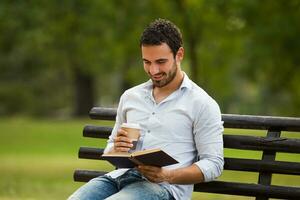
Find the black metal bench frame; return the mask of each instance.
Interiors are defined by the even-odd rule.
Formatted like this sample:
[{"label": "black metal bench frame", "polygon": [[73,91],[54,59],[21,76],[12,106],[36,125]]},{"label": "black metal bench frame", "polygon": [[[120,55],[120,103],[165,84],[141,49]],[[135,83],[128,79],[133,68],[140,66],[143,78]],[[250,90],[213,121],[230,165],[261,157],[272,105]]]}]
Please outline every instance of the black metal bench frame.
[{"label": "black metal bench frame", "polygon": [[[259,116],[222,114],[222,118],[225,128],[248,129],[267,130],[267,137],[262,137],[247,135],[224,135],[224,148],[247,150],[258,150],[262,151],[262,160],[234,158],[225,157],[225,161],[224,170],[246,171],[259,173],[258,184],[223,181],[215,181],[204,183],[196,184],[194,188],[194,192],[203,192],[234,195],[249,196],[256,197],[257,200],[265,200],[270,198],[287,199],[300,199],[300,183],[296,186],[281,186],[271,185],[272,174],[277,174],[300,175],[300,155],[298,162],[275,161],[275,157],[277,152],[295,153],[300,154],[300,139],[290,138],[284,138],[280,137],[282,131],[290,131],[296,134],[300,134],[300,118]],[[102,126],[86,125],[83,130],[83,136],[86,137],[107,139],[112,130],[112,127]],[[112,108],[94,107],[89,114],[91,119],[115,121],[116,109]],[[101,160],[101,156],[103,152],[103,148],[87,147],[80,147],[79,152],[79,158]],[[74,171],[74,181],[86,182],[95,177],[108,173],[103,171],[79,170]]]}]

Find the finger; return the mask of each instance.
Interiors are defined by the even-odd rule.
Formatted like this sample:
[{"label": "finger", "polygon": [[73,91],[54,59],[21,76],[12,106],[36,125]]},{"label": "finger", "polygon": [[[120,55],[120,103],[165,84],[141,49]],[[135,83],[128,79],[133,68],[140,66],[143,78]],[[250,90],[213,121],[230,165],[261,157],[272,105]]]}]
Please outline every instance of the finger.
[{"label": "finger", "polygon": [[122,147],[117,147],[116,146],[115,151],[120,152],[127,152],[131,149],[130,148]]},{"label": "finger", "polygon": [[124,142],[116,142],[114,145],[115,147],[120,148],[121,147],[130,148],[134,145],[132,143]]},{"label": "finger", "polygon": [[132,140],[130,138],[122,136],[119,136],[114,138],[114,142],[121,142],[132,143]]},{"label": "finger", "polygon": [[118,129],[117,134],[117,136],[123,136],[127,137],[128,135],[127,131],[126,131],[122,129]]},{"label": "finger", "polygon": [[152,178],[157,178],[160,176],[158,174],[151,172],[145,172],[145,176]]},{"label": "finger", "polygon": [[122,146],[131,148],[133,145],[131,140],[125,137],[118,137],[114,138],[114,146],[119,147],[117,146]]},{"label": "finger", "polygon": [[128,152],[133,146],[132,142],[128,137],[124,136],[118,136],[114,138],[114,149],[115,151]]},{"label": "finger", "polygon": [[159,175],[160,174],[154,171],[150,171],[142,169],[138,169],[142,175],[143,174],[145,177],[149,178],[158,177]]},{"label": "finger", "polygon": [[154,173],[146,173],[148,174],[143,174],[146,178],[152,182],[159,183],[157,182],[162,182],[162,178],[156,174]]},{"label": "finger", "polygon": [[139,165],[138,168],[144,171],[148,171],[151,172],[156,173],[160,171],[162,170],[160,169],[162,168],[148,165]]},{"label": "finger", "polygon": [[[148,179],[152,181],[153,182],[158,182],[169,181],[171,177],[170,176],[170,172],[172,171],[167,170],[163,170],[163,168],[155,167],[149,166],[151,167],[144,168],[140,167],[139,169],[140,173]],[[150,169],[152,170],[149,170]]]},{"label": "finger", "polygon": [[117,151],[124,151],[128,152],[133,145],[131,144],[119,142],[117,143],[115,143],[114,146],[114,150]]}]

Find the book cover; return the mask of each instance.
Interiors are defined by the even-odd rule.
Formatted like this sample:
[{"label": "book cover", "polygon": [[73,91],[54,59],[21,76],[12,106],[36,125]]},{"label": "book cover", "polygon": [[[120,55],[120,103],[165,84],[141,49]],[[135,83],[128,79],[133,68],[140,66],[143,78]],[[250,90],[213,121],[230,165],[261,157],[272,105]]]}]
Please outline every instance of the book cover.
[{"label": "book cover", "polygon": [[122,152],[117,152],[107,153],[102,155],[102,159],[109,161],[110,163],[118,168],[132,168],[138,165],[150,165],[154,166],[161,167],[178,163],[178,161],[173,158],[168,154],[162,150],[160,149],[152,149],[148,150],[138,151],[132,153]]}]

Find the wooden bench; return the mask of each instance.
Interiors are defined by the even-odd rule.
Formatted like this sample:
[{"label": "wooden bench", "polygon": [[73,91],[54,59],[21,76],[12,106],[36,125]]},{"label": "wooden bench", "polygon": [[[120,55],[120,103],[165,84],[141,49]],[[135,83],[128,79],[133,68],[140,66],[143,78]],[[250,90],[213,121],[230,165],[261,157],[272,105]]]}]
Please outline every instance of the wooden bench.
[{"label": "wooden bench", "polygon": [[[292,186],[287,186],[271,185],[272,174],[283,174],[296,176],[300,176],[300,118],[258,116],[242,115],[222,114],[222,118],[225,128],[241,129],[245,129],[249,130],[249,134],[245,135],[236,135],[224,134],[224,148],[246,150],[253,150],[262,151],[262,156],[261,160],[255,159],[225,157],[225,161],[224,170],[255,172],[259,173],[257,183],[246,183],[226,181],[215,181],[204,183],[196,184],[194,188],[194,192],[203,192],[257,197],[255,198],[261,200],[272,198],[283,199],[300,199],[300,183]],[[112,130],[112,127],[103,126],[85,125],[83,132],[83,137],[99,138],[103,138],[107,139]],[[115,121],[116,109],[110,108],[95,107],[91,109],[89,114],[92,119]],[[80,147],[79,152],[79,158],[101,160],[100,156],[103,154],[103,148],[87,147]],[[79,170],[74,171],[74,181],[86,182],[93,178],[107,173],[103,171]],[[277,152],[281,152],[297,154],[298,159],[292,162],[282,161],[277,161],[275,158]],[[251,135],[251,129],[262,130],[266,130],[266,136],[263,137]],[[280,137],[282,131],[288,131],[298,136],[294,138],[286,138]]]}]

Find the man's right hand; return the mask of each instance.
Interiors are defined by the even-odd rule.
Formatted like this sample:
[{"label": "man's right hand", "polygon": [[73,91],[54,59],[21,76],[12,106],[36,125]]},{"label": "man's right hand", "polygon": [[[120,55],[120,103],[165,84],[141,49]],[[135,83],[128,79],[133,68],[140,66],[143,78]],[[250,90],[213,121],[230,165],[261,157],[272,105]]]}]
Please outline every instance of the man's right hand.
[{"label": "man's right hand", "polygon": [[128,136],[128,133],[122,129],[119,129],[117,133],[117,135],[114,139],[114,151],[117,152],[128,152],[133,145],[131,140]]}]

